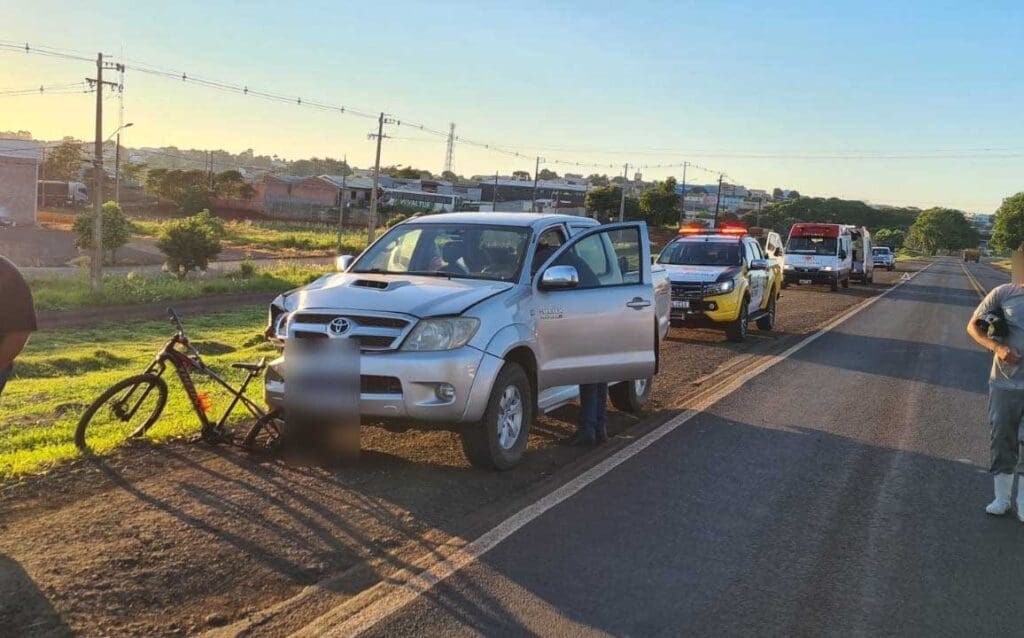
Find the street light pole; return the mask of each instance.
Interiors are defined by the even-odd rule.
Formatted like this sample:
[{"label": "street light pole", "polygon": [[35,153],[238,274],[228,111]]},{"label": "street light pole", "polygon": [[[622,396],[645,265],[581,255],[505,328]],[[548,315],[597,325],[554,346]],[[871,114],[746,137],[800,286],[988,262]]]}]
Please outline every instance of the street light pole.
[{"label": "street light pole", "polygon": [[536,159],[535,168],[533,190],[532,195],[532,199],[531,212],[537,212],[537,193],[539,174],[539,166],[542,158],[538,156]]},{"label": "street light pole", "polygon": [[721,197],[722,183],[724,175],[720,174],[718,183],[718,187],[716,197],[716,202],[714,216],[714,227],[717,228],[718,224],[719,209]]},{"label": "street light pole", "polygon": [[679,222],[680,226],[682,226],[685,220],[685,213],[686,185],[688,161],[684,161],[683,168],[681,206],[681,210]]},{"label": "street light pole", "polygon": [[120,150],[121,146],[120,142],[121,136],[120,131],[133,126],[133,123],[127,123],[118,128],[116,137],[115,160],[115,200],[118,204],[120,203],[119,196],[120,172],[119,173],[120,157]]},{"label": "street light pole", "polygon": [[368,244],[373,243],[376,228],[378,203],[378,193],[381,151],[382,140],[384,137],[383,128],[385,123],[390,123],[390,120],[386,117],[385,113],[381,112],[378,119],[378,131],[375,135],[371,133],[370,138],[376,138],[376,146],[375,165],[373,177],[368,225]]},{"label": "street light pole", "polygon": [[628,163],[624,165],[624,181],[622,185],[621,192],[619,219],[620,223],[624,221],[626,190],[626,185],[628,182],[628,172],[629,166]]},{"label": "street light pole", "polygon": [[91,286],[94,291],[98,291],[102,284],[102,261],[103,257],[102,236],[102,188],[103,160],[102,156],[103,148],[102,118],[103,102],[103,54],[98,52],[96,64],[96,101],[95,124],[94,169],[94,207],[93,234],[92,238],[93,248],[92,260],[90,266],[90,276]]}]

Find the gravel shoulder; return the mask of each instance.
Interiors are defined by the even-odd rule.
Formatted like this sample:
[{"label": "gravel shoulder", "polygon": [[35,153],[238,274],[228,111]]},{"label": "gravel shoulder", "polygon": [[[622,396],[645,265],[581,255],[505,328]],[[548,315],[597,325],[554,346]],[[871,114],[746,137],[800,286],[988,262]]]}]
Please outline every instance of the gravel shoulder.
[{"label": "gravel shoulder", "polygon": [[[79,461],[49,473],[0,488],[0,626],[16,635],[53,635],[73,631],[88,635],[184,635],[210,630],[236,622],[253,622],[252,633],[273,636],[299,627],[309,618],[405,568],[424,555],[440,554],[471,539],[495,521],[576,474],[676,413],[716,369],[724,374],[748,358],[777,353],[848,308],[884,290],[905,271],[921,268],[921,262],[904,262],[898,272],[876,274],[876,284],[830,293],[824,288],[790,287],[779,302],[778,332],[760,333],[754,328],[746,344],[729,344],[719,331],[673,329],[662,353],[664,363],[648,413],[641,419],[609,411],[613,444],[590,452],[558,446],[556,440],[572,431],[578,409],[569,405],[538,421],[522,466],[500,475],[471,469],[465,461],[456,433],[445,429],[410,429],[401,433],[375,425],[364,426],[362,459],[352,466],[329,469],[291,466],[279,461],[257,462],[235,449],[178,443],[155,446],[140,442],[111,457]],[[302,605],[281,605],[298,595]],[[276,614],[261,612],[279,604]]]}]

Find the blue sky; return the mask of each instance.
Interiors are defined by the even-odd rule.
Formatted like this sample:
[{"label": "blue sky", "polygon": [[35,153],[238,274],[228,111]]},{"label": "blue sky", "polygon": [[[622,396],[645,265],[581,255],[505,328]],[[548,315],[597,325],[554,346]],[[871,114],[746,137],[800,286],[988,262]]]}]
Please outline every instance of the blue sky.
[{"label": "blue sky", "polygon": [[[954,206],[988,213],[1006,196],[1024,189],[1024,3],[864,2],[433,2],[164,3],[151,7],[122,1],[85,3],[5,0],[0,39],[116,54],[124,44],[128,59],[370,111],[382,110],[444,130],[451,121],[466,138],[516,147],[531,156],[619,166],[694,162],[723,171],[747,186],[796,188],[805,194],[857,197],[881,203]],[[371,122],[129,73],[126,96],[129,144],[255,150],[289,157],[347,155],[356,166],[372,162]],[[29,129],[38,137],[92,135],[91,96],[0,97],[0,129]],[[63,82],[91,74],[88,64],[0,52],[0,89]],[[445,142],[397,126],[384,147],[384,161],[441,170]],[[455,170],[463,174],[532,169],[532,162],[460,144],[455,151]],[[622,170],[550,165],[560,173]],[[645,177],[680,176],[680,169],[645,169]]]}]

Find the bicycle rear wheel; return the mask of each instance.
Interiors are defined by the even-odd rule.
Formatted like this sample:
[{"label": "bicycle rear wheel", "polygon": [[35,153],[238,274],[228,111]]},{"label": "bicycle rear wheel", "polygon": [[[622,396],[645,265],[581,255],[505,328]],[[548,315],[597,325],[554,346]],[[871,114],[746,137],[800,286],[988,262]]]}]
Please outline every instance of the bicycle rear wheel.
[{"label": "bicycle rear wheel", "polygon": [[165,380],[153,374],[141,374],[120,381],[101,394],[84,412],[78,424],[75,434],[75,443],[81,450],[92,447],[89,442],[119,443],[128,438],[139,436],[146,432],[159,417],[166,403],[168,389]]},{"label": "bicycle rear wheel", "polygon": [[275,410],[257,419],[246,435],[243,440],[243,446],[250,451],[258,453],[271,453],[280,449],[282,445],[282,437],[284,429],[284,422],[279,411]]}]

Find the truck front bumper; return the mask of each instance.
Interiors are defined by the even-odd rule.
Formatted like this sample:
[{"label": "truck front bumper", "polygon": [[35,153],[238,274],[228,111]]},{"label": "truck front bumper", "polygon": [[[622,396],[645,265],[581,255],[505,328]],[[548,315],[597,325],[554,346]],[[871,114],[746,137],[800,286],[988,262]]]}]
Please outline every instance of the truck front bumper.
[{"label": "truck front bumper", "polygon": [[688,299],[689,307],[684,309],[671,308],[670,318],[673,323],[682,323],[690,325],[709,325],[727,323],[735,321],[739,314],[742,290],[738,289],[730,293],[705,297],[701,299]]},{"label": "truck front bumper", "polygon": [[835,281],[839,281],[839,273],[836,271],[827,271],[820,270],[816,271],[784,271],[784,281],[788,284],[798,284],[802,282],[809,282],[812,284],[830,284]]},{"label": "truck front bumper", "polygon": [[[363,353],[360,358],[361,391],[360,396],[360,414],[364,417],[387,419],[408,419],[452,423],[476,421],[483,417],[494,381],[505,360],[466,346],[456,350],[433,352],[413,352]],[[281,408],[285,406],[286,387],[284,357],[278,357],[268,366],[264,384],[264,399],[269,406]],[[442,398],[439,388],[446,383],[454,390],[454,398]]]}]

